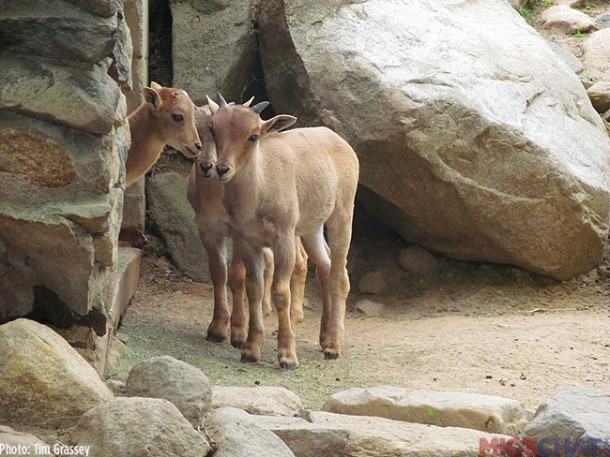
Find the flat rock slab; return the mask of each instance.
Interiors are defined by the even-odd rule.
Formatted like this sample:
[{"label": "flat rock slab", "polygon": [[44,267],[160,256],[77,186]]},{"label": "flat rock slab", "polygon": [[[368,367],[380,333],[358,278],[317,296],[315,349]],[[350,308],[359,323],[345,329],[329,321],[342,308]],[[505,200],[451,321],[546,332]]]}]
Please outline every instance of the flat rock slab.
[{"label": "flat rock slab", "polygon": [[244,410],[251,414],[259,415],[282,416],[294,416],[300,413],[304,408],[300,398],[293,392],[285,388],[265,386],[249,388],[243,387],[231,387],[213,386],[212,408],[232,407]]},{"label": "flat rock slab", "polygon": [[364,416],[374,416],[414,423],[435,425],[445,427],[461,427],[493,433],[506,434],[516,436],[522,431],[532,416],[523,404],[511,399],[487,395],[461,392],[445,392],[412,390],[389,386],[379,386],[365,389],[357,388],[345,390],[330,397],[322,407],[323,411],[341,414]]},{"label": "flat rock slab", "polygon": [[558,28],[567,33],[573,33],[580,32],[584,33],[589,32],[595,29],[596,25],[593,18],[582,12],[572,8],[567,5],[557,5],[547,9],[542,13],[543,25],[549,28]]},{"label": "flat rock slab", "polygon": [[296,457],[326,457],[347,455],[344,453],[350,433],[349,429],[339,426],[324,424],[312,423],[300,418],[292,417],[268,416],[256,416],[255,419],[258,425],[276,434],[294,453]]},{"label": "flat rock slab", "polygon": [[507,436],[487,433],[475,430],[453,427],[440,427],[402,422],[378,417],[341,415],[324,412],[313,412],[312,417],[314,424],[339,427],[349,430],[350,434],[344,452],[340,455],[353,456],[390,456],[413,457],[429,456],[440,457],[473,457],[478,456],[482,440],[489,442],[496,438],[506,441],[512,439]]}]

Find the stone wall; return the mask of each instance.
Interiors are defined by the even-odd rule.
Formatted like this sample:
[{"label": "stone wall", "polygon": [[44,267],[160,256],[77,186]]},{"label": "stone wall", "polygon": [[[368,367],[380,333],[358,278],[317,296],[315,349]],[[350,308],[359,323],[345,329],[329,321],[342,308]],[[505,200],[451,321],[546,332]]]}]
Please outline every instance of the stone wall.
[{"label": "stone wall", "polygon": [[130,144],[126,99],[122,92],[131,88],[132,43],[121,0],[33,0],[26,2],[3,2],[0,7],[0,78],[3,82],[0,88],[0,323],[27,314],[65,329],[76,323],[93,329],[98,336],[105,335],[117,324],[118,317],[109,313],[119,294],[119,263],[118,234],[121,224],[124,188],[124,161]]}]

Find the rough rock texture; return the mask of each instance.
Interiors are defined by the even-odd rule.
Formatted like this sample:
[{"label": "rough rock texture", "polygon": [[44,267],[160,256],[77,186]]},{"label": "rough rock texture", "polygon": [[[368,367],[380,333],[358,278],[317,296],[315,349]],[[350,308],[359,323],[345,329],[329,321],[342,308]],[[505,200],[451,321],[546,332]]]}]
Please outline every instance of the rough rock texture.
[{"label": "rough rock texture", "polygon": [[375,417],[341,415],[323,412],[313,412],[312,417],[314,424],[337,427],[349,430],[350,434],[345,448],[342,455],[351,456],[390,456],[413,457],[429,456],[442,457],[467,457],[479,455],[479,446],[481,438],[492,440],[496,437],[508,440],[508,436],[491,434],[479,431],[454,427],[440,427],[408,423]]},{"label": "rough rock texture", "polygon": [[210,437],[215,443],[214,457],[294,457],[295,455],[290,449],[280,438],[270,431],[258,425],[253,417],[241,409],[226,407],[214,411],[211,415],[206,430]]},{"label": "rough rock texture", "polygon": [[294,453],[296,457],[331,457],[347,455],[344,451],[350,433],[348,429],[337,426],[316,423],[312,423],[300,418],[290,417],[268,416],[259,416],[254,419],[258,425],[276,434]]},{"label": "rough rock texture", "polygon": [[0,86],[0,322],[31,314],[65,328],[77,322],[91,326],[99,336],[107,331],[106,314],[116,292],[118,252],[117,243],[123,200],[123,160],[129,147],[130,137],[126,117],[125,99],[119,86],[129,85],[131,52],[129,32],[123,16],[122,3],[111,0],[79,0],[63,1],[32,0],[25,2],[3,2],[0,20],[0,78],[3,82]]},{"label": "rough rock texture", "polygon": [[364,416],[375,416],[415,423],[466,428],[493,433],[499,433],[517,436],[531,418],[531,413],[519,402],[505,398],[480,394],[456,392],[415,391],[391,386],[380,386],[366,389],[356,388],[346,390],[333,395],[323,405],[322,410],[335,413]]},{"label": "rough rock texture", "polygon": [[180,270],[195,281],[201,282],[209,280],[209,272],[207,262],[207,255],[200,241],[194,221],[195,214],[187,199],[187,178],[176,173],[166,173],[152,176],[147,183],[147,193],[150,215],[166,244],[168,252],[172,259]]},{"label": "rough rock texture", "polygon": [[259,415],[284,416],[293,416],[299,414],[304,408],[300,398],[294,393],[286,388],[280,387],[265,386],[249,388],[245,387],[231,387],[215,386],[213,389],[212,408],[232,407],[244,410],[250,414]]},{"label": "rough rock texture", "polygon": [[206,94],[212,97],[220,92],[230,101],[245,101],[252,95],[262,80],[257,55],[255,35],[251,28],[252,21],[251,1],[233,0],[179,0],[170,2],[173,23],[172,36],[174,85],[186,89],[196,103],[205,102]]},{"label": "rough rock texture", "polygon": [[610,455],[610,419],[610,392],[603,392],[584,387],[573,387],[560,390],[552,397],[543,403],[537,410],[534,418],[527,426],[524,431],[524,435],[528,437],[545,438],[569,439],[573,446],[578,439],[584,442],[591,440],[606,440],[605,454],[600,453],[596,455]]},{"label": "rough rock texture", "polygon": [[165,399],[173,403],[184,416],[196,427],[201,426],[205,417],[211,406],[212,390],[207,376],[200,370],[186,363],[169,356],[159,356],[139,363],[130,371],[126,385],[126,396],[133,396],[159,398]]},{"label": "rough rock texture", "polygon": [[205,457],[212,449],[203,434],[195,430],[189,422],[183,417],[175,406],[167,400],[151,398],[124,398],[118,397],[85,413],[79,420],[75,428],[69,431],[71,439],[78,445],[91,445],[91,455],[98,457],[133,457],[150,456],[177,457]]},{"label": "rough rock texture", "polygon": [[[18,432],[6,426],[0,426],[0,446],[4,444],[8,450],[0,450],[0,455],[33,455],[50,456],[55,454],[47,453],[45,447],[46,443],[31,434]],[[17,447],[18,452],[13,452],[14,447]]]},{"label": "rough rock texture", "polygon": [[562,279],[588,271],[602,260],[608,231],[610,141],[600,118],[592,108],[580,80],[504,0],[476,0],[465,2],[422,0],[401,1],[375,0],[350,5],[338,0],[323,3],[312,0],[260,0],[261,55],[265,81],[275,111],[297,115],[299,127],[322,123],[336,130],[355,148],[361,161],[360,200],[368,210],[402,235],[406,240],[454,258],[512,264],[540,274]]},{"label": "rough rock texture", "polygon": [[51,329],[34,321],[23,319],[19,319],[0,326],[0,422],[42,427],[65,427],[74,424],[80,415],[99,404],[110,400],[113,396],[96,372],[66,341]]}]

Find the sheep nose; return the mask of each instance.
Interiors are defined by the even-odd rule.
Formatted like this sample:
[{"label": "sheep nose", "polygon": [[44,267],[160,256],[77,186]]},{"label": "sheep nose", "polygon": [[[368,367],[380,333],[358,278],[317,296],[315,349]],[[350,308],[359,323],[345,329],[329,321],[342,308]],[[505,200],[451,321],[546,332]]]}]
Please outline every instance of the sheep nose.
[{"label": "sheep nose", "polygon": [[211,176],[213,167],[213,163],[199,163],[199,167],[200,173],[201,174],[206,177]]},{"label": "sheep nose", "polygon": [[202,149],[202,144],[200,143],[196,143],[195,146],[197,150],[201,151]]},{"label": "sheep nose", "polygon": [[220,178],[221,177],[226,174],[229,170],[229,168],[228,166],[218,165],[215,167]]}]

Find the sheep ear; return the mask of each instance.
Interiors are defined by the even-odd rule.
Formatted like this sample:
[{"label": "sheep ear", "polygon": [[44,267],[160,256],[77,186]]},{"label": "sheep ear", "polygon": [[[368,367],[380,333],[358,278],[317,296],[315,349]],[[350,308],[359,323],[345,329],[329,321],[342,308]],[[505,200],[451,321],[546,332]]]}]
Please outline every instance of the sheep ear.
[{"label": "sheep ear", "polygon": [[210,110],[212,114],[215,114],[218,109],[219,109],[219,105],[216,102],[209,98],[210,97],[206,95],[207,102]]},{"label": "sheep ear", "polygon": [[294,124],[298,120],[294,116],[282,114],[284,115],[278,115],[264,122],[261,131],[262,133],[266,133],[283,130],[289,127]]},{"label": "sheep ear", "polygon": [[153,88],[145,87],[144,90],[145,101],[149,104],[151,108],[156,109],[158,109],[159,105],[159,96],[157,91]]},{"label": "sheep ear", "polygon": [[153,81],[151,83],[151,88],[156,89],[154,90],[159,90],[163,87],[157,83]]}]

